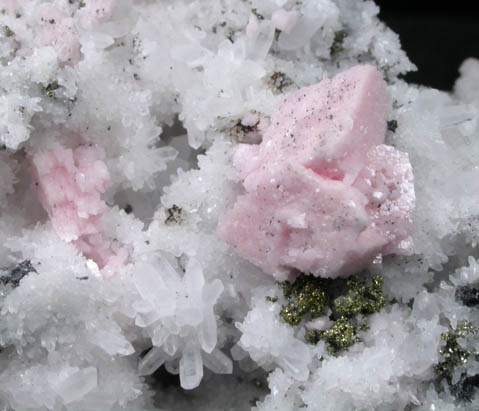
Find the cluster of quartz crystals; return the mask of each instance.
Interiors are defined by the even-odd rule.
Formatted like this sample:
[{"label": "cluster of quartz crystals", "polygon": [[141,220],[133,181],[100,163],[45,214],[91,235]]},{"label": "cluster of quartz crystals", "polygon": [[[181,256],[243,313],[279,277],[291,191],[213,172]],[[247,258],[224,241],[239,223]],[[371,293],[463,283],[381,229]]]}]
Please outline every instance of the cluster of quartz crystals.
[{"label": "cluster of quartz crystals", "polygon": [[[151,326],[153,348],[140,361],[138,369],[140,375],[150,375],[167,361],[167,369],[174,369],[174,359],[180,356],[179,371],[181,386],[186,389],[196,388],[201,382],[203,375],[203,365],[218,374],[230,374],[232,370],[232,361],[217,347],[217,326],[213,308],[224,288],[220,280],[217,279],[206,285],[200,263],[192,259],[186,265],[184,277],[180,279],[178,273],[166,259],[160,256],[154,262],[137,264],[134,282],[142,300],[136,304],[137,315],[136,324],[142,327]],[[183,346],[183,351],[179,352],[179,346]],[[161,278],[157,273],[162,273]]]},{"label": "cluster of quartz crystals", "polygon": [[[465,62],[454,95],[408,85],[396,76],[414,68],[401,49],[398,38],[377,19],[379,9],[370,1],[342,0],[177,0],[168,2],[140,0],[5,0],[0,7],[0,408],[20,410],[131,410],[298,409],[344,411],[352,409],[477,409],[479,403],[472,395],[470,404],[453,396],[466,391],[477,374],[477,361],[446,361],[443,334],[457,332],[460,320],[476,326],[477,310],[472,297],[478,285],[476,259],[449,278],[451,272],[477,253],[479,187],[476,166],[478,157],[478,61]],[[343,167],[349,186],[356,177],[373,180],[375,170],[388,163],[378,183],[392,204],[397,204],[394,187],[412,187],[406,152],[414,173],[416,207],[413,215],[411,256],[388,256],[375,266],[384,279],[383,292],[390,303],[383,310],[368,317],[369,330],[358,330],[359,342],[332,356],[323,341],[310,345],[306,335],[328,329],[330,313],[292,326],[281,319],[281,309],[288,304],[274,279],[240,255],[217,235],[218,222],[245,193],[238,170],[256,163],[247,155],[236,169],[232,160],[240,158],[239,142],[257,143],[275,130],[275,118],[283,100],[310,86],[325,84],[358,64],[374,66],[386,81],[392,109],[387,115],[381,109],[381,131],[386,119],[392,125],[368,157],[369,167],[355,167],[350,157],[334,171],[323,164],[316,169],[332,187]],[[409,227],[402,233],[391,230],[390,245],[394,249],[408,234]],[[360,186],[371,204],[385,206],[382,199]],[[474,352],[473,334],[457,352]],[[286,218],[292,225],[303,225],[302,212]],[[440,382],[436,369],[449,370]],[[105,277],[112,258],[117,261]],[[399,174],[404,184],[391,181]],[[289,102],[285,109],[301,109]]]}]

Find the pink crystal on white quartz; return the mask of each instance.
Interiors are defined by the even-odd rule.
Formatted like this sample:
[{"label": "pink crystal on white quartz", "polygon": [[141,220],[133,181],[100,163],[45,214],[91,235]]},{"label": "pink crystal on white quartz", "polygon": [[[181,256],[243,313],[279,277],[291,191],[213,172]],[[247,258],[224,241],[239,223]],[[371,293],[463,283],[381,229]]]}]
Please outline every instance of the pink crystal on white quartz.
[{"label": "pink crystal on white quartz", "polygon": [[75,243],[76,247],[88,258],[96,262],[100,269],[104,277],[108,278],[114,275],[120,267],[126,263],[129,255],[127,250],[117,240],[109,241],[105,239],[101,233],[96,234],[92,234],[80,237]]},{"label": "pink crystal on white quartz", "polygon": [[239,197],[232,210],[228,212],[219,225],[219,235],[241,255],[268,273],[280,278],[299,271],[330,278],[349,275],[361,269],[379,256],[389,254],[408,254],[411,250],[411,218],[415,203],[413,175],[407,155],[383,144],[389,107],[389,97],[381,76],[373,66],[355,66],[349,70],[313,86],[300,89],[287,97],[274,115],[260,145],[240,145],[234,157],[234,164],[242,179],[246,194]]},{"label": "pink crystal on white quartz", "polygon": [[33,158],[34,174],[34,184],[37,190],[39,199],[50,218],[55,231],[61,239],[68,242],[72,241],[85,256],[95,261],[106,277],[111,276],[117,268],[125,263],[128,257],[127,251],[116,243],[105,239],[101,233],[101,218],[107,207],[100,195],[105,191],[109,181],[109,174],[104,159],[104,151],[96,145],[88,144],[72,149],[58,148],[54,150],[42,151],[36,153]]},{"label": "pink crystal on white quartz", "polygon": [[297,23],[300,15],[297,11],[287,11],[283,9],[279,9],[273,13],[271,19],[273,24],[275,28],[285,33],[289,33]]},{"label": "pink crystal on white quartz", "polygon": [[249,20],[249,21],[246,27],[246,34],[248,38],[253,38],[258,30],[259,28],[259,22],[257,17],[253,14],[251,14]]},{"label": "pink crystal on white quartz", "polygon": [[47,46],[52,46],[55,50],[59,60],[62,65],[75,65],[80,59],[80,45],[78,35],[76,31],[73,19],[62,15],[57,9],[51,6],[47,6],[43,8],[40,19],[42,30],[41,34],[42,38],[42,43]]},{"label": "pink crystal on white quartz", "polygon": [[96,25],[102,24],[110,20],[112,16],[114,9],[117,4],[117,0],[89,0],[85,1],[85,5],[84,9],[81,9],[82,13],[82,22],[85,27],[90,28]]}]

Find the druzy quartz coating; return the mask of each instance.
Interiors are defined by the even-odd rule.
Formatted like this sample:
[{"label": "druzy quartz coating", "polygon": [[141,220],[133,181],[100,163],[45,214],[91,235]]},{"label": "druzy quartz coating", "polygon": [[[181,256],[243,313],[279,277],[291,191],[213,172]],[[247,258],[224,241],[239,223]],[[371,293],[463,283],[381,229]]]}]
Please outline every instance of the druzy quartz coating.
[{"label": "druzy quartz coating", "polygon": [[234,163],[246,191],[226,215],[219,226],[219,234],[242,256],[272,275],[281,279],[293,272],[310,272],[317,276],[333,278],[352,274],[382,255],[410,253],[412,218],[415,202],[413,175],[408,155],[384,144],[390,101],[385,84],[376,68],[368,65],[358,65],[332,78],[289,94],[272,117],[271,124],[259,145],[240,145],[234,156]]}]

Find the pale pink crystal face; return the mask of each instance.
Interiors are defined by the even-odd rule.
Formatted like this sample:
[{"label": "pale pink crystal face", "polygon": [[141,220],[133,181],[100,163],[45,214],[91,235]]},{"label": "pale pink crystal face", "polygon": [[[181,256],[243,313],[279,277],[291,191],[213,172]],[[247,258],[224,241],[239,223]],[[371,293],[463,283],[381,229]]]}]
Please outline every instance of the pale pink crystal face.
[{"label": "pale pink crystal face", "polygon": [[101,217],[106,209],[106,205],[100,197],[105,191],[109,181],[109,174],[104,159],[104,151],[99,147],[92,144],[80,146],[72,150],[61,148],[36,153],[33,158],[34,174],[34,184],[37,190],[39,199],[50,218],[55,231],[61,239],[68,242],[72,241],[85,256],[95,261],[105,276],[111,276],[122,265],[127,261],[128,252],[119,245],[104,238],[101,233]]},{"label": "pale pink crystal face", "polygon": [[104,160],[104,151],[96,146],[81,146],[73,150],[61,148],[54,150],[37,152],[33,159],[35,170],[35,184],[38,188],[38,196],[43,206],[47,212],[58,235],[65,241],[77,240],[81,236],[99,233],[99,219],[107,207],[101,198],[110,178]]},{"label": "pale pink crystal face", "polygon": [[273,13],[271,19],[273,24],[275,28],[285,33],[289,33],[297,23],[299,19],[300,15],[297,11],[287,11],[283,9],[279,9]]},{"label": "pale pink crystal face", "polygon": [[87,0],[85,4],[84,12],[82,21],[85,26],[91,28],[92,26],[104,23],[110,20],[117,2],[117,0]]},{"label": "pale pink crystal face", "polygon": [[84,256],[96,262],[100,269],[104,277],[108,278],[114,275],[118,270],[122,266],[127,262],[129,254],[127,250],[117,241],[108,241],[100,234],[92,234],[90,235],[84,236],[74,242],[77,248],[81,251]]},{"label": "pale pink crystal face", "polygon": [[62,15],[57,9],[51,6],[46,6],[41,13],[42,41],[44,45],[53,47],[57,53],[58,59],[62,65],[75,65],[80,59],[80,45],[78,35],[75,28],[73,19]]},{"label": "pale pink crystal face", "polygon": [[235,154],[234,163],[242,179],[246,194],[241,196],[219,224],[219,234],[242,256],[276,277],[283,278],[290,273],[299,271],[330,278],[349,275],[363,268],[379,255],[396,254],[408,254],[411,249],[411,219],[415,204],[413,174],[407,155],[383,144],[389,107],[389,99],[383,80],[373,66],[357,66],[319,84],[298,90],[287,97],[274,115],[260,145],[241,145]]}]

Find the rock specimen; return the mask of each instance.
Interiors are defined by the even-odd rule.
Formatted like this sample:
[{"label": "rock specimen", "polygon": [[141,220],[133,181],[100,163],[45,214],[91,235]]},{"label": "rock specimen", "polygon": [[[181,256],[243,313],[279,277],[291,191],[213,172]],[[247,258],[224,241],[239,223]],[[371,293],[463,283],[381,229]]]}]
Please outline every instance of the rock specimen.
[{"label": "rock specimen", "polygon": [[[146,411],[275,410],[330,411],[479,410],[479,124],[479,60],[468,59],[451,94],[404,81],[415,67],[403,51],[398,36],[379,20],[379,7],[370,0],[0,0],[0,410],[111,410]],[[374,261],[374,268],[343,278]]]}]

